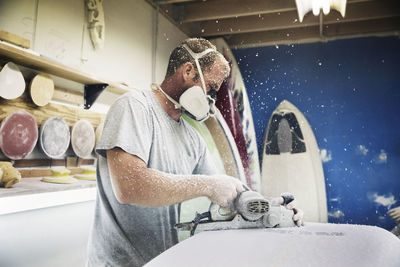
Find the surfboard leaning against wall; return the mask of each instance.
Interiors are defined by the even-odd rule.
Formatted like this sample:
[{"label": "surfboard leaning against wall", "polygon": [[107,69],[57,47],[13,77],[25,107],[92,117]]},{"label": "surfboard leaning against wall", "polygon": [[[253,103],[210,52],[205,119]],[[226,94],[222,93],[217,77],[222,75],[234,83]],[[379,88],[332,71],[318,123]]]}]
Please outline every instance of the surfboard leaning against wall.
[{"label": "surfboard leaning against wall", "polygon": [[234,102],[239,115],[246,146],[249,170],[250,170],[251,184],[249,185],[253,190],[260,191],[260,182],[261,178],[260,173],[260,165],[257,147],[256,137],[253,119],[245,85],[236,60],[226,42],[221,38],[218,38],[210,40],[227,59],[231,64],[232,71],[233,93]]},{"label": "surfboard leaning against wall", "polygon": [[313,132],[308,122],[302,113],[292,104],[288,101],[284,99],[273,112],[267,126],[263,144],[262,170],[261,191],[263,195],[270,196],[278,196],[283,192],[289,192],[294,194],[298,207],[304,211],[304,220],[315,222],[327,222],[327,206],[325,182],[318,146]]}]

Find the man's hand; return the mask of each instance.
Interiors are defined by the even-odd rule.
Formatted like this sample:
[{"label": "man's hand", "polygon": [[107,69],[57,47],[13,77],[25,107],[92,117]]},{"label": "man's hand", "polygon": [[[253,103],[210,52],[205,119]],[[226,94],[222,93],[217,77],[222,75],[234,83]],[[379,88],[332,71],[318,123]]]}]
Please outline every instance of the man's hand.
[{"label": "man's hand", "polygon": [[244,191],[244,188],[242,182],[236,178],[230,176],[224,175],[217,175],[213,176],[210,176],[210,182],[207,187],[209,193],[208,194],[209,199],[214,203],[217,204],[223,208],[229,208],[229,204],[237,197],[238,193]]},{"label": "man's hand", "polygon": [[280,197],[276,197],[271,199],[271,204],[280,205],[284,205],[287,209],[292,210],[293,210],[294,213],[293,220],[297,226],[303,226],[304,224],[303,220],[304,214],[304,212],[300,209],[296,207],[296,203],[292,194],[288,193],[282,193]]}]

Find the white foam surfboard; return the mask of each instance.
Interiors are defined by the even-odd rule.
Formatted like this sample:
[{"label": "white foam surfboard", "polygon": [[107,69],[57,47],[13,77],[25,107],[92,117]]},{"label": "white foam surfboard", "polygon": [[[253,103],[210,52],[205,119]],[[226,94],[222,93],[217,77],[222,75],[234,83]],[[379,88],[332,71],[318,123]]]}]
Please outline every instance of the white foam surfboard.
[{"label": "white foam surfboard", "polygon": [[318,146],[312,130],[304,115],[292,104],[284,99],[279,105],[272,114],[267,127],[265,134],[263,146],[262,170],[261,193],[266,196],[278,196],[285,191],[294,194],[298,207],[304,211],[304,220],[314,222],[327,222],[327,206],[325,182]]},{"label": "white foam surfboard", "polygon": [[218,50],[226,56],[231,63],[232,71],[232,77],[234,77],[235,89],[234,94],[241,94],[243,99],[242,118],[243,134],[246,140],[247,153],[249,162],[249,166],[251,174],[251,186],[253,190],[260,191],[261,178],[260,169],[260,165],[255,132],[254,124],[249,101],[246,88],[239,68],[236,60],[228,45],[223,38],[217,38],[215,39],[209,40],[216,46]]},{"label": "white foam surfboard", "polygon": [[0,97],[7,99],[14,99],[20,97],[23,93],[26,87],[25,80],[22,74],[17,65],[12,62],[8,62],[8,63],[4,65],[1,69],[0,74]]},{"label": "white foam surfboard", "polygon": [[91,123],[85,119],[81,119],[74,124],[71,133],[71,144],[74,152],[78,157],[83,158],[90,158],[90,157],[95,145],[95,132],[93,127]]},{"label": "white foam surfboard", "polygon": [[50,158],[60,158],[66,153],[70,143],[70,131],[69,126],[63,118],[59,117],[51,117],[44,122],[40,128],[40,135],[39,140],[40,146],[43,152]]},{"label": "white foam surfboard", "polygon": [[237,178],[241,181],[246,184],[246,179],[242,162],[234,138],[231,133],[229,127],[226,123],[222,115],[218,109],[216,109],[216,113],[214,117],[210,117],[205,123],[211,134],[216,144],[223,161],[226,174]]},{"label": "white foam surfboard", "polygon": [[400,241],[396,236],[381,228],[372,226],[343,224],[308,223],[303,227],[228,230],[220,231],[204,231],[174,246],[161,254],[148,263],[145,267],[171,266],[178,267],[189,266],[193,267],[224,266],[241,266],[261,267],[269,266],[290,267],[294,266],[323,267],[361,266],[366,267],[373,267],[380,266],[391,267],[400,266]]}]

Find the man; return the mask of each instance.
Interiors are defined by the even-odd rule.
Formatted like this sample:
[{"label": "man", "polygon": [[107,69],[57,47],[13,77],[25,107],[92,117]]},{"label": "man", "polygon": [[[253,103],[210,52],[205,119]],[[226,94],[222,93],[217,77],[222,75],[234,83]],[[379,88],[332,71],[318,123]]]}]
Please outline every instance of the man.
[{"label": "man", "polygon": [[97,170],[98,190],[95,212],[95,219],[89,243],[88,266],[141,266],[162,252],[178,242],[177,233],[173,227],[178,219],[178,209],[176,204],[186,200],[206,195],[213,202],[225,208],[244,189],[238,179],[224,175],[218,175],[203,141],[197,132],[181,118],[182,111],[198,121],[203,120],[213,113],[213,100],[209,93],[218,90],[223,81],[229,74],[229,64],[210,42],[204,39],[193,38],[185,41],[172,52],[165,79],[160,86],[154,86],[152,90],[130,92],[120,97],[111,107],[106,119],[101,139],[96,150],[99,154]]}]

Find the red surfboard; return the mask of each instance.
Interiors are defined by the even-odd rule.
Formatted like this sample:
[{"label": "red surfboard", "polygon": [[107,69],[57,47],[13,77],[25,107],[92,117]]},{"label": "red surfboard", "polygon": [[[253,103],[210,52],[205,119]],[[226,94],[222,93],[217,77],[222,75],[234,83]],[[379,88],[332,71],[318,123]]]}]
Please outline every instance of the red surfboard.
[{"label": "red surfboard", "polygon": [[16,160],[22,159],[26,157],[31,153],[35,146],[38,138],[38,129],[35,118],[29,113],[23,110],[19,110],[11,114],[4,119],[1,124],[0,129],[0,147],[5,156],[11,159]]},{"label": "red surfboard", "polygon": [[243,165],[247,185],[251,188],[251,175],[250,171],[246,145],[245,138],[243,134],[243,129],[239,113],[234,103],[233,94],[234,84],[231,73],[229,77],[224,81],[217,93],[217,97],[216,106],[220,111],[229,127],[230,130],[233,136],[240,155],[241,160]]}]

